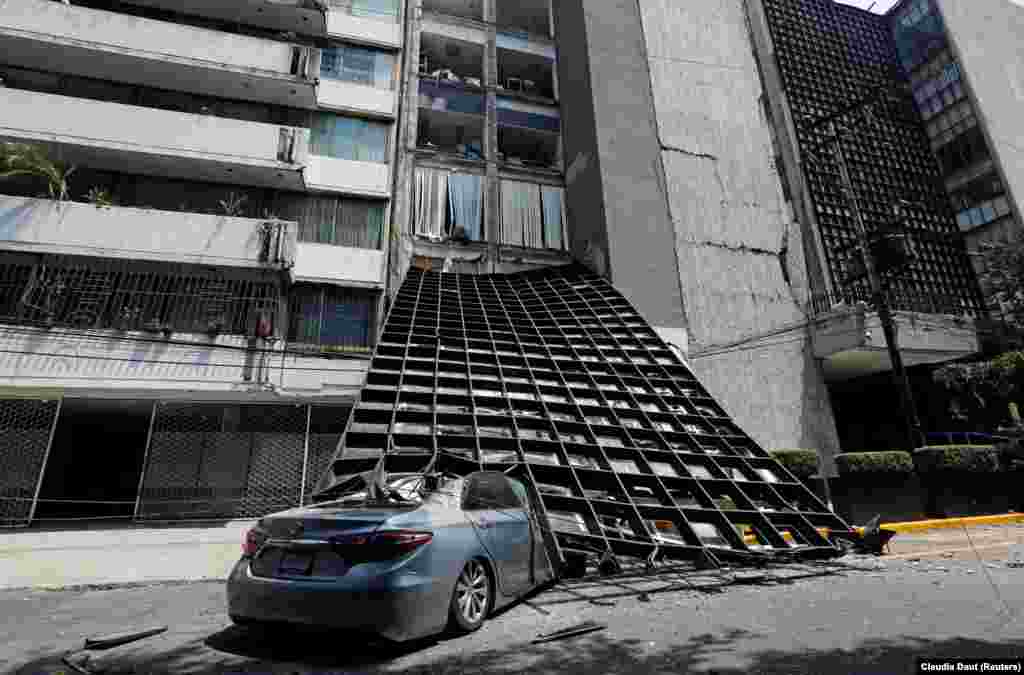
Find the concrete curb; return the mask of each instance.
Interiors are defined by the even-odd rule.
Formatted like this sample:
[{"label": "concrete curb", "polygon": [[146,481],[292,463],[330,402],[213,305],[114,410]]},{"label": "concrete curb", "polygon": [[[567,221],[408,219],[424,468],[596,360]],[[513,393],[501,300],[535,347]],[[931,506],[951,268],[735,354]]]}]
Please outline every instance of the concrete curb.
[{"label": "concrete curb", "polygon": [[[893,523],[881,523],[880,528],[903,534],[921,532],[940,529],[949,529],[989,525],[1003,525],[1019,523],[1024,523],[1024,513],[1007,513],[1007,514],[939,519]],[[751,535],[744,535],[745,544],[758,544],[757,539]],[[791,542],[793,537],[787,533],[783,535],[786,541]],[[863,534],[864,527],[855,527],[856,532]],[[819,529],[820,533],[827,537],[828,529]]]},{"label": "concrete curb", "polygon": [[[967,517],[961,517],[897,523],[883,523],[880,527],[900,533],[919,532],[938,529],[945,529],[989,525],[1002,525],[1020,523],[1024,523],[1024,513],[1007,513],[1007,514]],[[860,532],[864,528],[855,528]]]}]

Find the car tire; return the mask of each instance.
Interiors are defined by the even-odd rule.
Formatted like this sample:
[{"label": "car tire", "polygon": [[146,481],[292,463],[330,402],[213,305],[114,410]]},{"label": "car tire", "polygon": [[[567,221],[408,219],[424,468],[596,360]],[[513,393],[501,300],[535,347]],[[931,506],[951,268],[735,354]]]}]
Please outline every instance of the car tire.
[{"label": "car tire", "polygon": [[456,581],[449,607],[449,628],[458,633],[473,632],[482,626],[491,609],[493,601],[493,585],[487,566],[482,560],[475,558],[467,562]]}]

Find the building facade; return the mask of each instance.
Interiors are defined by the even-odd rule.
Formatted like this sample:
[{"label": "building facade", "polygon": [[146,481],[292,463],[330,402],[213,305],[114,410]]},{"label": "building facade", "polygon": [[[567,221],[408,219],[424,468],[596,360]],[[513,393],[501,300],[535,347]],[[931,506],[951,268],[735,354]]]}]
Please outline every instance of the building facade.
[{"label": "building facade", "polygon": [[272,2],[136,2],[20,0],[0,4],[0,135],[13,153],[36,147],[47,159],[75,169],[67,178],[67,200],[56,201],[45,180],[24,174],[0,181],[2,356],[0,362],[1,515],[7,525],[69,517],[123,519],[164,515],[246,516],[298,503],[337,440],[353,395],[363,383],[382,301],[393,188],[405,4],[394,0],[283,4]]},{"label": "building facade", "polygon": [[[837,151],[852,165],[853,194],[869,231],[887,222],[901,203],[916,260],[891,286],[903,359],[914,368],[970,355],[979,349],[974,322],[985,313],[969,254],[980,241],[1017,229],[1024,162],[1014,141],[1013,111],[1021,107],[1020,51],[1012,37],[1021,11],[994,0],[976,15],[943,0],[905,2],[881,16],[825,0],[637,0],[300,0],[120,0],[10,0],[0,6],[1,139],[43,147],[50,158],[78,168],[68,179],[69,201],[50,200],[45,181],[23,176],[0,181],[1,318],[0,433],[17,440],[0,487],[7,524],[64,517],[240,516],[303,502],[336,447],[382,322],[410,267],[475,275],[515,272],[579,261],[610,281],[679,354],[736,423],[764,448],[818,448],[830,469],[833,454],[890,443],[903,428],[879,319],[866,305],[867,284],[850,278],[850,254],[857,239],[855,210],[839,184]],[[878,105],[863,115],[864,98],[901,89]],[[863,401],[874,401],[871,430],[863,426]]]}]

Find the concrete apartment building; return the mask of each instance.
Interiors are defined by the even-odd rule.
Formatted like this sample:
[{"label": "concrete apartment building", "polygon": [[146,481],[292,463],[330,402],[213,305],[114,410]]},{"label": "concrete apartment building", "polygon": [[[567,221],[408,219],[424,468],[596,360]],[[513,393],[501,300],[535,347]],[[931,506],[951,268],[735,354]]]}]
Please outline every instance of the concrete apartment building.
[{"label": "concrete apartment building", "polygon": [[[821,153],[800,126],[803,117],[832,114],[886,78],[899,80],[896,25],[906,4],[884,17],[823,0],[636,0],[288,0],[0,0],[0,139],[44,144],[52,156],[80,168],[70,177],[71,202],[39,198],[46,184],[22,178],[0,182],[0,307],[0,412],[2,517],[15,526],[51,517],[249,516],[303,501],[335,449],[387,305],[410,266],[468,273],[512,272],[578,260],[609,279],[687,362],[728,414],[763,447],[817,447],[825,458],[873,440],[860,431],[863,400],[875,400],[872,428],[883,438],[901,427],[878,316],[857,304],[864,290],[844,282],[852,224]],[[1012,172],[1020,172],[1007,96],[973,47],[983,29],[946,15],[956,55],[970,81],[1008,209],[991,190],[973,192],[960,210],[935,197],[911,216],[915,247],[925,253],[894,295],[901,351],[909,365],[943,362],[978,351],[974,320],[983,314],[973,268],[959,234],[964,222],[1019,223]],[[937,195],[939,135],[919,119],[886,121],[860,152],[855,183],[870,219],[889,213],[892,199]],[[989,21],[1004,24],[1006,74],[1018,63],[1008,1],[986,0]],[[87,202],[94,187],[113,196],[112,206]],[[810,87],[825,63],[826,94]],[[114,505],[50,502],[61,499],[123,502]]]}]

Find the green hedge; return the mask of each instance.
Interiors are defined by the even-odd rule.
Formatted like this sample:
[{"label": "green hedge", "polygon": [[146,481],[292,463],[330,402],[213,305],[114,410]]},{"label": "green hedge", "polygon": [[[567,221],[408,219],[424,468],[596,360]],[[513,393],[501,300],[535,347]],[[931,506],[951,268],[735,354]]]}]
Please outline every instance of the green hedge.
[{"label": "green hedge", "polygon": [[818,469],[818,458],[816,450],[802,449],[783,449],[779,450],[770,450],[770,455],[798,478],[803,479],[807,479],[817,474]]},{"label": "green hedge", "polygon": [[881,452],[866,452],[844,453],[837,455],[835,459],[837,468],[840,475],[875,473],[905,474],[912,473],[915,467],[911,454],[903,451],[883,451]]},{"label": "green hedge", "polygon": [[1001,451],[993,446],[952,446],[929,446],[915,450],[913,457],[914,464],[918,473],[951,472],[976,473],[997,473],[1003,468],[1000,459]]}]

